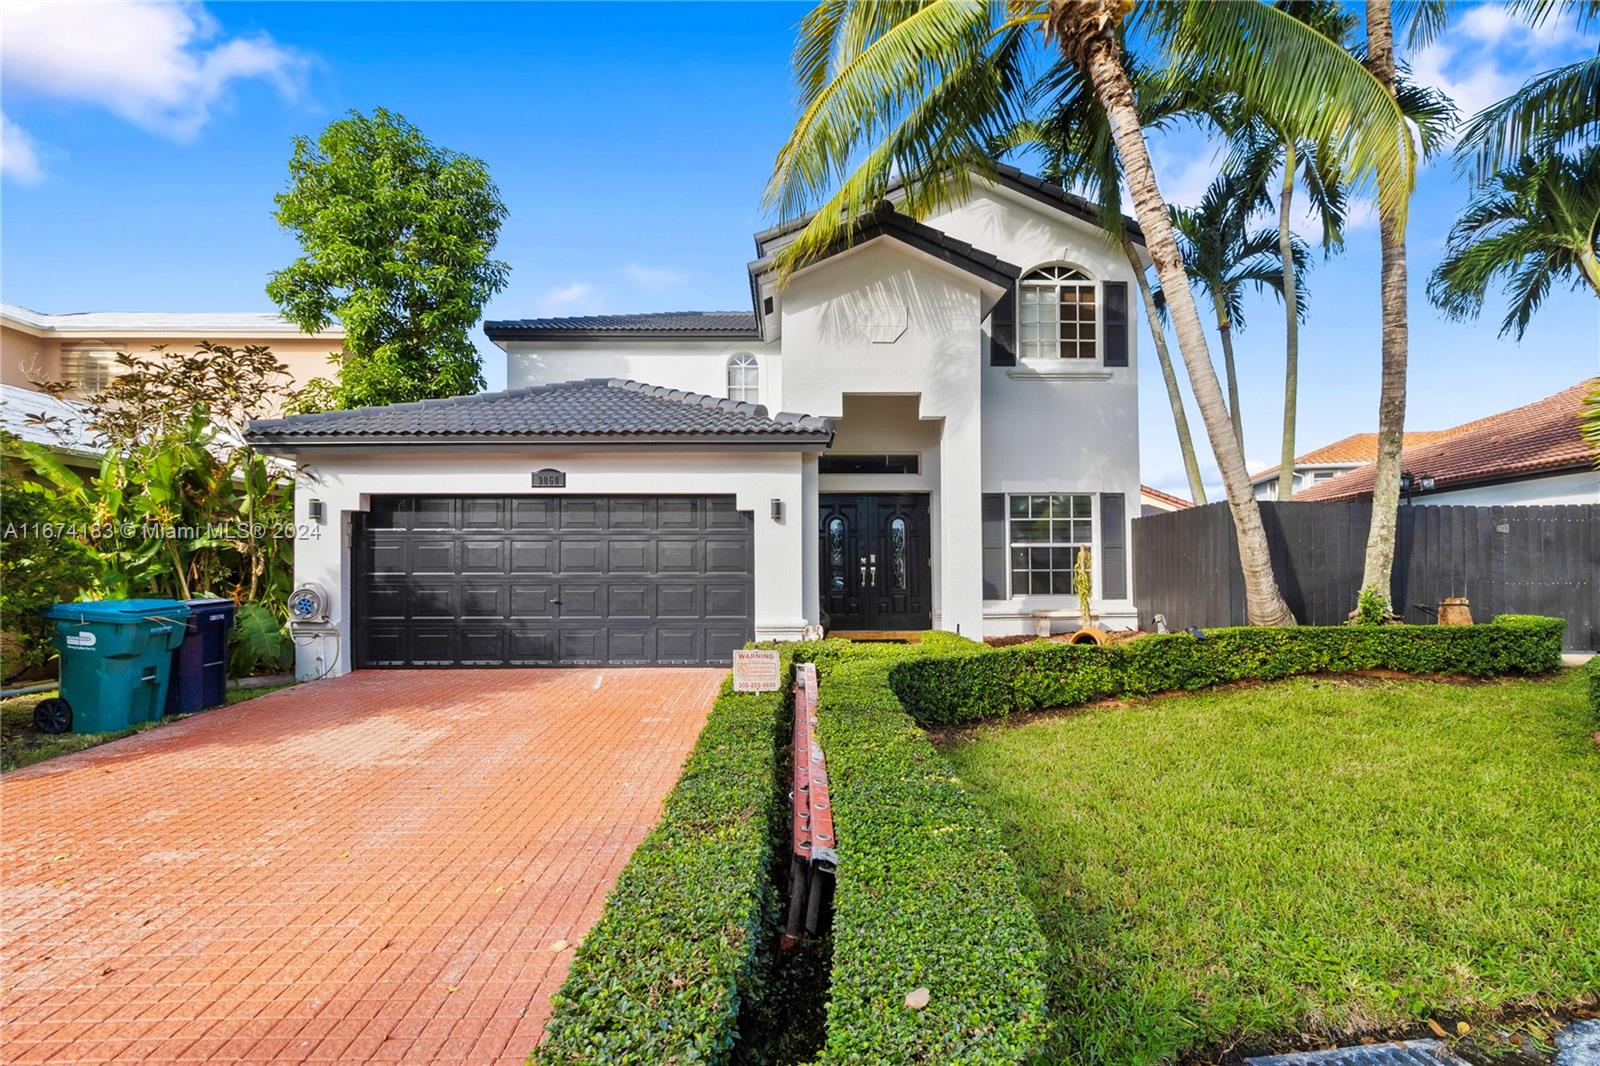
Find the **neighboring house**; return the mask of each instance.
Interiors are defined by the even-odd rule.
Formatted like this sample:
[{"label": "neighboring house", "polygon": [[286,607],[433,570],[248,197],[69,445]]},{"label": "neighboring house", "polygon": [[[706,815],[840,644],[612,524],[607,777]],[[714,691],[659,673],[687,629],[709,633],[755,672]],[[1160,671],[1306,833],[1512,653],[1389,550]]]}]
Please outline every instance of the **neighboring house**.
[{"label": "neighboring house", "polygon": [[331,601],[327,634],[301,646],[302,674],[364,666],[724,662],[748,638],[791,640],[824,621],[834,632],[949,630],[973,637],[1033,632],[1033,611],[1076,608],[1071,566],[1080,545],[1093,549],[1096,615],[1109,627],[1133,626],[1128,531],[1140,498],[1135,333],[1128,316],[1132,270],[1117,244],[1096,226],[1094,207],[1008,168],[993,182],[976,179],[966,200],[917,222],[885,206],[857,223],[854,238],[778,286],[771,259],[798,229],[784,226],[756,234],[749,311],[667,313],[487,322],[486,334],[507,352],[508,392],[254,423],[252,440],[309,468],[297,498],[297,522],[325,521],[321,537],[297,545],[297,579],[323,585]]},{"label": "neighboring house", "polygon": [[[1303,490],[1375,461],[1377,454],[1377,433],[1356,433],[1333,443],[1295,457],[1293,483],[1295,497]],[[1276,466],[1251,476],[1251,482],[1255,497],[1261,500],[1274,500],[1278,498],[1278,477],[1281,466]],[[1453,431],[1411,431],[1404,434],[1404,446],[1412,447],[1440,439]]]},{"label": "neighboring house", "polygon": [[289,370],[292,389],[333,371],[329,356],[342,348],[344,333],[340,326],[311,335],[275,313],[122,313],[104,312],[45,314],[12,304],[0,304],[0,384],[33,390],[38,382],[68,382],[74,386],[67,397],[89,394],[105,386],[118,372],[116,358],[119,352],[148,357],[153,346],[163,345],[173,352],[192,354],[203,340],[233,346],[266,345]]},{"label": "neighboring house", "polygon": [[[67,465],[86,472],[98,469],[103,448],[98,436],[87,428],[87,416],[79,404],[41,391],[6,383],[0,385],[0,429],[22,440],[42,445],[50,449]],[[7,455],[8,471],[13,457]]]},{"label": "neighboring house", "polygon": [[1146,485],[1140,485],[1140,517],[1186,509],[1194,507],[1193,502]]},{"label": "neighboring house", "polygon": [[[1590,380],[1534,403],[1458,426],[1421,445],[1406,444],[1401,459],[1405,499],[1416,505],[1547,505],[1600,503],[1600,472],[1595,469],[1596,458],[1583,439],[1578,425],[1584,399],[1600,379]],[[1374,472],[1370,463],[1296,495],[1295,500],[1322,501],[1370,499]]]}]

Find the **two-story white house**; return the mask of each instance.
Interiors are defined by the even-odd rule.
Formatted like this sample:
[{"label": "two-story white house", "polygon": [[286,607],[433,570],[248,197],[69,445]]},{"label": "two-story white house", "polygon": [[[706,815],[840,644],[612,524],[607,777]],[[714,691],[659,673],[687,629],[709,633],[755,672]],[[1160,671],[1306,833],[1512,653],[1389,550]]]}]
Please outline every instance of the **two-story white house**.
[{"label": "two-story white house", "polygon": [[840,633],[943,629],[974,637],[1033,632],[1035,611],[1076,609],[1072,569],[1080,548],[1089,547],[1099,624],[1132,626],[1130,524],[1140,504],[1135,333],[1130,317],[1131,265],[1087,204],[1040,180],[1003,167],[996,181],[977,180],[964,202],[917,222],[886,206],[858,223],[852,239],[779,284],[771,262],[797,225],[756,234],[749,312],[690,312],[486,322],[486,334],[507,352],[507,392],[256,423],[252,439],[301,463],[296,519],[311,534],[296,545],[297,578],[327,590],[327,626],[301,631],[300,673],[314,675],[360,666],[722,663],[747,639],[796,639],[812,624]]}]

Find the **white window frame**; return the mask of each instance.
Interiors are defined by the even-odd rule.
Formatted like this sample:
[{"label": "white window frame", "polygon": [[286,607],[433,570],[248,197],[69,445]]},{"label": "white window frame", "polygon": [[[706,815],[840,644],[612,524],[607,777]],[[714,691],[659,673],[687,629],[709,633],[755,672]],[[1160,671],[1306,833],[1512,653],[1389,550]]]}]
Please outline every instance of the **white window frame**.
[{"label": "white window frame", "polygon": [[725,379],[726,393],[729,399],[744,402],[759,403],[760,387],[760,362],[753,353],[741,352],[728,357],[725,368]]},{"label": "white window frame", "polygon": [[[1017,313],[1017,352],[1022,360],[1098,364],[1102,359],[1102,300],[1098,281],[1081,268],[1070,263],[1045,264],[1026,272],[1018,282]],[[1081,308],[1086,294],[1090,316],[1063,323],[1063,307]],[[1073,300],[1063,301],[1066,292],[1073,293]],[[1072,345],[1072,354],[1064,354],[1063,348]]]},{"label": "white window frame", "polygon": [[[1076,597],[1071,585],[1072,565],[1079,547],[1089,547],[1096,580],[1095,599],[1099,598],[1098,494],[1094,492],[1078,491],[1042,490],[1005,493],[1006,521],[1006,583],[1008,599],[1049,596]],[[1043,497],[1086,498],[1088,502],[1088,517],[1055,518],[1056,522],[1088,522],[1088,540],[1057,541],[1053,535],[1049,541],[1017,541],[1013,527],[1015,522],[1045,520],[1032,515],[1032,500]],[[1070,553],[1067,571],[1068,579],[1064,592],[1034,592],[1031,588],[1027,591],[1017,591],[1014,552],[1019,549],[1068,549]],[[1016,517],[1013,513],[1013,501],[1017,499],[1030,499],[1030,516]],[[1029,565],[1028,573],[1039,573]],[[1048,572],[1054,574],[1056,570],[1052,564]]]}]

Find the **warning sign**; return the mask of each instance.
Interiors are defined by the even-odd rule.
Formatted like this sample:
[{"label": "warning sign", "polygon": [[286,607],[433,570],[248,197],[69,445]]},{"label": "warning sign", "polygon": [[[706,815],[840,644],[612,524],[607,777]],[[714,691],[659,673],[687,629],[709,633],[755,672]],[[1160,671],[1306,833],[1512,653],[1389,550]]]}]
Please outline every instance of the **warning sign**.
[{"label": "warning sign", "polygon": [[779,657],[777,651],[737,649],[733,651],[733,688],[735,692],[774,692],[780,690]]}]

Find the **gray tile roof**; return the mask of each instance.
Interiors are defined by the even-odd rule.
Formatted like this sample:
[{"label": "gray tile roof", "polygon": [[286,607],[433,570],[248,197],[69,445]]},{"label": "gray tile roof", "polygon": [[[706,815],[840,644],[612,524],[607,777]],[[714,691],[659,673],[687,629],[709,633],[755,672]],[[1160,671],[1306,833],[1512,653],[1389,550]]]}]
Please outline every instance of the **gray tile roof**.
[{"label": "gray tile roof", "polygon": [[750,443],[827,444],[833,437],[833,424],[829,419],[782,413],[772,416],[760,405],[618,379],[593,378],[499,392],[252,422],[246,437],[259,445],[426,442],[459,442]]},{"label": "gray tile roof", "polygon": [[568,334],[630,335],[659,335],[672,338],[707,337],[753,338],[758,335],[755,315],[747,311],[679,311],[648,313],[485,321],[484,331],[493,340],[541,337]]}]

